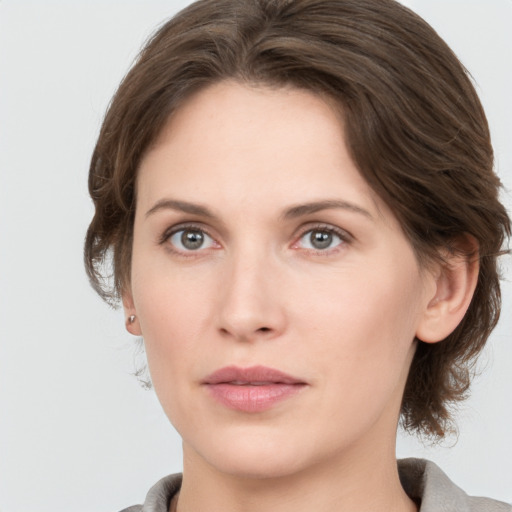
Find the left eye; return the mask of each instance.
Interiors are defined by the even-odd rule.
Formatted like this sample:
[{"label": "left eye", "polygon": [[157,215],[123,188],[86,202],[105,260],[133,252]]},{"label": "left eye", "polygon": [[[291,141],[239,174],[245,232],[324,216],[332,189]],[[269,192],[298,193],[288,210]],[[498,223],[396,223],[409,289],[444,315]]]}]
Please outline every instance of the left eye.
[{"label": "left eye", "polygon": [[179,250],[184,252],[195,251],[202,249],[207,249],[213,247],[215,244],[214,240],[206,233],[200,229],[184,228],[173,233],[169,238],[170,243]]},{"label": "left eye", "polygon": [[312,229],[303,234],[299,241],[300,248],[310,249],[320,251],[333,248],[343,243],[343,241],[341,237],[331,230],[325,229]]}]

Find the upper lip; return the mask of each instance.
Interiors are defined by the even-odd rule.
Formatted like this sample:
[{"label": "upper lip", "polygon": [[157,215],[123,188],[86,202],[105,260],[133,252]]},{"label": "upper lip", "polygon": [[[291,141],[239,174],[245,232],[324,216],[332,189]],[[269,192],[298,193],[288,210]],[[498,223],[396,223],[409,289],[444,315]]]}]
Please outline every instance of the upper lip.
[{"label": "upper lip", "polygon": [[214,384],[229,383],[241,385],[248,384],[260,385],[265,384],[307,384],[304,381],[289,375],[279,370],[263,366],[254,366],[246,368],[242,368],[234,366],[228,366],[223,368],[216,370],[202,381],[203,384]]}]

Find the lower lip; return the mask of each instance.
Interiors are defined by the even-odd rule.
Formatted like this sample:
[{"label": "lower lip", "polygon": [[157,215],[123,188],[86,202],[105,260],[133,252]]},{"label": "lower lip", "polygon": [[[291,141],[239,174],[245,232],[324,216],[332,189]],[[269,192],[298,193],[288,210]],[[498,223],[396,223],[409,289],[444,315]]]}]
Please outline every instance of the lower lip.
[{"label": "lower lip", "polygon": [[219,384],[208,384],[206,385],[210,392],[216,400],[227,407],[238,411],[249,412],[262,412],[271,408],[276,404],[293,396],[305,387],[305,384],[267,384],[259,386],[255,385],[235,385],[227,383],[221,383]]}]

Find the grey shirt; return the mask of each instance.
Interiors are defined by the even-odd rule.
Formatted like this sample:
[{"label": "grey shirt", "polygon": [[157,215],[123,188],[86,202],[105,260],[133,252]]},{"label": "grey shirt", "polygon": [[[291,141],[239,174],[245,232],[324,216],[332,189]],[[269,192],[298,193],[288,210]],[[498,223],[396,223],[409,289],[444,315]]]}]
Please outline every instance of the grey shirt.
[{"label": "grey shirt", "polygon": [[[487,498],[469,496],[452,482],[448,478],[436,464],[426,460],[410,458],[397,461],[400,478],[403,488],[413,500],[420,504],[420,512],[512,512],[512,506],[505,503]],[[171,499],[179,491],[181,483],[181,474],[167,476],[153,486],[147,495],[144,505],[135,505],[120,512],[168,512]]]}]

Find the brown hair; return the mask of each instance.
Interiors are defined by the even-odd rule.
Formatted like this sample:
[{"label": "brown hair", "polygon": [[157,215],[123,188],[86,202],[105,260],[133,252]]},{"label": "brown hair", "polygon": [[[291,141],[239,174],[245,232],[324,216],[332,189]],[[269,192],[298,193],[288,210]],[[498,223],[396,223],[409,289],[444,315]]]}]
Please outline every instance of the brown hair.
[{"label": "brown hair", "polygon": [[480,270],[476,291],[466,315],[455,331],[439,344],[418,343],[401,406],[404,427],[441,438],[452,423],[448,406],[466,397],[473,363],[499,318],[500,294],[497,258],[511,229],[506,210],[498,199],[500,183],[493,171],[493,154],[486,117],[467,73],[452,51],[426,22],[393,0],[198,0],[162,26],[143,48],[138,60],[122,82],[108,110],[90,163],[89,188],[96,210],[85,241],[85,265],[93,287],[106,300],[114,304],[129,281],[135,200],[135,182],[139,162],[170,116],[191,93],[227,78],[245,83],[304,88],[332,98],[344,114],[348,146],[357,167],[375,192],[388,204],[400,222],[421,263],[440,261],[440,249],[454,250],[454,240],[468,234],[478,241]]}]

